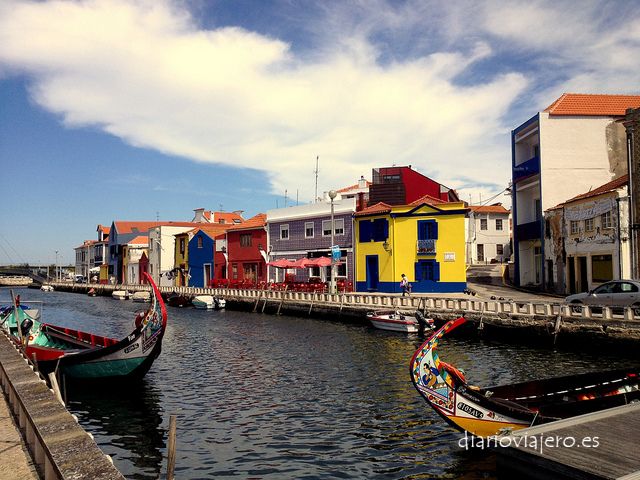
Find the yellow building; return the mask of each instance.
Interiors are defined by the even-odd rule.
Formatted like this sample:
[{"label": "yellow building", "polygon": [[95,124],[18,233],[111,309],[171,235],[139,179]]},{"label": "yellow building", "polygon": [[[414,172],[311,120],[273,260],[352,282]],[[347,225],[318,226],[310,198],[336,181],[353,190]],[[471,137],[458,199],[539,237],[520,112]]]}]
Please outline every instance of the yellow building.
[{"label": "yellow building", "polygon": [[192,235],[191,231],[178,234],[175,235],[174,268],[176,273],[174,281],[174,286],[188,286],[188,280],[187,276],[188,268],[188,244]]},{"label": "yellow building", "polygon": [[379,203],[355,213],[356,291],[400,292],[401,275],[405,274],[412,287],[412,292],[462,292],[466,287],[465,242],[465,214],[467,210],[463,202],[445,202],[430,196],[425,196],[408,205],[395,206]]}]

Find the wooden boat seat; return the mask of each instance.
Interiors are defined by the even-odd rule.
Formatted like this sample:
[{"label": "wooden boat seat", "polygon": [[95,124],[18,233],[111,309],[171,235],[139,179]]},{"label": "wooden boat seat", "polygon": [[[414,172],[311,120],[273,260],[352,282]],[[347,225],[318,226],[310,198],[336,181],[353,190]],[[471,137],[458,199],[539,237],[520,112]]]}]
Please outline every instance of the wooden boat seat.
[{"label": "wooden boat seat", "polygon": [[85,348],[105,347],[116,344],[117,340],[72,329],[60,327],[54,327],[48,324],[41,324],[41,330],[54,339],[58,339],[68,344],[69,343]]}]

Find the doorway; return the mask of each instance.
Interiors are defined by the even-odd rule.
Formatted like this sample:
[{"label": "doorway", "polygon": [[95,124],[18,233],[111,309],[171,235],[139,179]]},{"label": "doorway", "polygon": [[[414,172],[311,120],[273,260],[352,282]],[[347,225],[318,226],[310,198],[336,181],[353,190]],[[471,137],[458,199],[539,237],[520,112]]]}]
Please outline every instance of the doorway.
[{"label": "doorway", "polygon": [[377,291],[379,284],[379,261],[377,255],[366,255],[366,285],[368,291]]},{"label": "doorway", "polygon": [[585,292],[589,290],[588,286],[587,257],[581,256],[583,257],[578,257],[578,273],[579,277],[578,292]]}]

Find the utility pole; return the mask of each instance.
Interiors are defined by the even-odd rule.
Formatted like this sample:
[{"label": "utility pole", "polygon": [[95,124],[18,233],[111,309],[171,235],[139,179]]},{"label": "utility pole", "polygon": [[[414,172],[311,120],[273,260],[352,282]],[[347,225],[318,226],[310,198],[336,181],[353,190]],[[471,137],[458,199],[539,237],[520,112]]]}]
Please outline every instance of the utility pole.
[{"label": "utility pole", "polygon": [[315,204],[318,200],[318,175],[319,171],[318,167],[319,157],[318,155],[316,158],[316,167],[314,172],[315,174],[315,193],[314,202]]}]

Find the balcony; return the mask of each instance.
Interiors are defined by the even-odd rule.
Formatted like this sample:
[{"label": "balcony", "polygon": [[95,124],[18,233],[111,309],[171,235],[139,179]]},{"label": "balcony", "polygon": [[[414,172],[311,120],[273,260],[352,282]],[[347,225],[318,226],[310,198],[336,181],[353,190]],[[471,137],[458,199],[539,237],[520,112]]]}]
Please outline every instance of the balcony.
[{"label": "balcony", "polygon": [[513,167],[513,182],[516,183],[520,180],[529,176],[540,173],[540,160],[538,156],[534,156],[528,160],[523,163]]},{"label": "balcony", "polygon": [[541,238],[542,226],[542,221],[540,220],[527,223],[518,225],[515,228],[515,234],[514,236],[517,241],[532,240]]},{"label": "balcony", "polygon": [[436,239],[427,239],[425,240],[417,240],[417,255],[436,255]]}]

